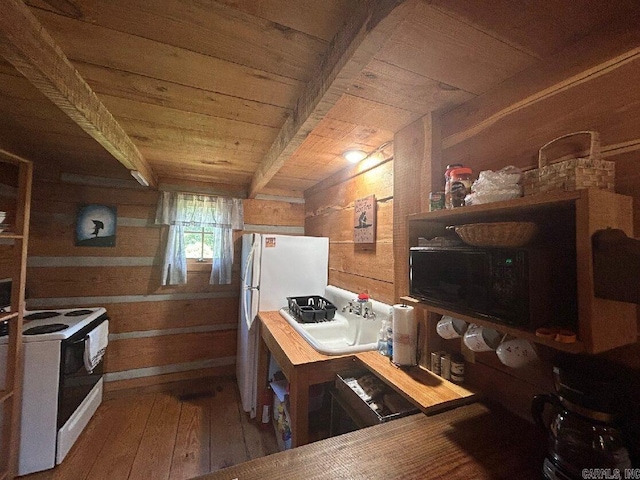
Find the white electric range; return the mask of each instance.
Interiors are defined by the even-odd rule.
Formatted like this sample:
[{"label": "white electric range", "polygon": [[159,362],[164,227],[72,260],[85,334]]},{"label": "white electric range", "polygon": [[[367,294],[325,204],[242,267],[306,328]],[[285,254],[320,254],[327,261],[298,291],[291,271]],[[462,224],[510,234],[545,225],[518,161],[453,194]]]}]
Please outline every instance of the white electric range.
[{"label": "white electric range", "polygon": [[[103,364],[102,360],[91,372],[87,370],[84,363],[85,339],[90,332],[108,319],[104,307],[25,311],[22,334],[24,357],[21,428],[18,476],[52,468],[63,460],[95,412],[102,400],[103,378]],[[0,361],[6,359],[7,336],[0,337]],[[0,377],[0,390],[4,384],[5,379]]]}]

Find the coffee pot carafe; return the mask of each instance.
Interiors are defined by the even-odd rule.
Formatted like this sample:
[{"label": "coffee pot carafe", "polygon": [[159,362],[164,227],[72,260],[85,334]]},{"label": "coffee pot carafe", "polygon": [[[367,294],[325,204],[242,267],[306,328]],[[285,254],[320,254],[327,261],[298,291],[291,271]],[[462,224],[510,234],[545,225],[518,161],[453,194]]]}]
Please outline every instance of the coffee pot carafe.
[{"label": "coffee pot carafe", "polygon": [[569,360],[563,359],[553,367],[555,394],[542,394],[534,397],[532,405],[532,414],[536,423],[548,431],[548,443],[547,454],[543,466],[544,477],[551,480],[583,479],[583,469],[617,469],[621,472],[632,467],[628,449],[619,423],[622,410],[617,382],[610,373],[592,360],[578,356]]}]

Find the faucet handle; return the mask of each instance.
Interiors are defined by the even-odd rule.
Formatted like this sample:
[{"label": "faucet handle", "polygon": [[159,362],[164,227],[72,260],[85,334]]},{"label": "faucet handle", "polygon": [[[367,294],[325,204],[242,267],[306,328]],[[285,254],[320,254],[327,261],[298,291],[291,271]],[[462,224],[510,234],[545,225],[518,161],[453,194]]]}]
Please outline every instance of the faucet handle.
[{"label": "faucet handle", "polygon": [[372,303],[369,301],[363,304],[363,306],[362,317],[365,318],[373,320],[377,319],[376,318],[376,314],[373,309]]}]

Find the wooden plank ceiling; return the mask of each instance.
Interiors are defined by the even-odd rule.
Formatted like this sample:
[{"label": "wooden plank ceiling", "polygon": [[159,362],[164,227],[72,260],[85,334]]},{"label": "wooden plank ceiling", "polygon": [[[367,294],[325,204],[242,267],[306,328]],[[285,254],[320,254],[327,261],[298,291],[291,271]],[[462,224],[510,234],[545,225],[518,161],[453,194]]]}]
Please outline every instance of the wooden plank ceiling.
[{"label": "wooden plank ceiling", "polygon": [[[639,8],[634,0],[603,2],[563,0],[538,0],[524,3],[507,0],[296,0],[108,0],[26,0],[29,9],[128,137],[141,156],[140,162],[160,184],[224,184],[254,196],[259,193],[298,194],[348,166],[340,153],[352,147],[369,152],[393,138],[394,133],[431,111],[450,109],[498,86],[502,81],[552,56],[602,26]],[[63,172],[127,178],[132,167],[102,146],[81,122],[52,104],[50,93],[31,85],[14,67],[17,61],[8,55],[0,65],[0,146],[36,161],[36,172],[53,177]],[[95,120],[99,131],[103,121]]]}]

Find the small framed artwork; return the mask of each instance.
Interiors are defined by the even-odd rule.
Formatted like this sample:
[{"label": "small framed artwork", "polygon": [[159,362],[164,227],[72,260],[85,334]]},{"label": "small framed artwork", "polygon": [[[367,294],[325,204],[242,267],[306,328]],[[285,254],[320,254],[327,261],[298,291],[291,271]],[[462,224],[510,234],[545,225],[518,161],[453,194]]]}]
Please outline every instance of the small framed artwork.
[{"label": "small framed artwork", "polygon": [[75,234],[75,246],[101,247],[115,247],[116,243],[116,222],[117,218],[116,207],[103,205],[89,204],[91,205],[80,205],[77,215]]},{"label": "small framed artwork", "polygon": [[354,243],[359,244],[373,244],[376,240],[376,202],[375,195],[371,195],[355,201],[354,216]]}]

